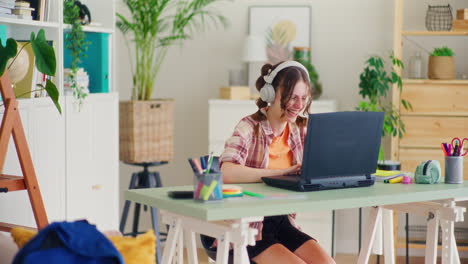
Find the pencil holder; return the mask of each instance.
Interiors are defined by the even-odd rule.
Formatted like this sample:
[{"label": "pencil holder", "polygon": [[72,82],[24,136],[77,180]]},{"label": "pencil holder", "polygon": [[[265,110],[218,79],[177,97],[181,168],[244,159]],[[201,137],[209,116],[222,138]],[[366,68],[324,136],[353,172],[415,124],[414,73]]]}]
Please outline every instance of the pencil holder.
[{"label": "pencil holder", "polygon": [[203,202],[216,201],[222,200],[223,197],[222,192],[222,173],[212,173],[204,174],[194,173],[194,200]]},{"label": "pencil holder", "polygon": [[463,183],[463,156],[446,156],[445,159],[445,183],[450,184],[458,184]]}]

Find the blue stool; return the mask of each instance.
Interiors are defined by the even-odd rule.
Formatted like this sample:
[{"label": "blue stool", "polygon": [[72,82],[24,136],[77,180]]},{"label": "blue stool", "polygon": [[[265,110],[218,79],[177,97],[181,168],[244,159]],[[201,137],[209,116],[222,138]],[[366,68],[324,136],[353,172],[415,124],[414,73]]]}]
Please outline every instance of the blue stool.
[{"label": "blue stool", "polygon": [[[162,183],[161,181],[159,172],[149,172],[148,167],[152,166],[156,166],[163,165],[169,163],[164,161],[165,162],[129,163],[125,163],[130,165],[141,166],[143,167],[143,171],[133,173],[130,182],[129,189],[153,188],[162,187]],[[135,236],[145,232],[139,232],[138,229],[141,204],[135,202],[133,223],[132,228],[132,232],[126,233],[124,231],[130,207],[130,201],[126,200],[124,206],[119,228],[120,232],[124,235],[130,235]],[[165,241],[165,238],[162,239],[161,236],[167,236],[167,233],[161,233],[159,229],[158,218],[158,212],[156,208],[150,207],[152,219],[152,225],[155,232],[156,238],[156,255],[157,263],[161,263],[160,257],[161,255],[161,241]],[[147,211],[147,206],[144,204],[144,210]]]}]

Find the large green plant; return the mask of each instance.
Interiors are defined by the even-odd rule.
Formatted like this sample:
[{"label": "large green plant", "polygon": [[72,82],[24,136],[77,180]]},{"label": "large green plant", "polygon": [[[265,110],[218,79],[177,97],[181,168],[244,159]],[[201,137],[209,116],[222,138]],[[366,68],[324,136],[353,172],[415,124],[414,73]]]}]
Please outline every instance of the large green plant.
[{"label": "large green plant", "polygon": [[[396,73],[396,68],[404,68],[402,61],[390,54],[389,58],[392,64],[388,72],[384,60],[381,56],[372,56],[366,61],[366,65],[362,73],[360,74],[359,93],[364,99],[368,99],[368,101],[360,101],[356,109],[360,111],[380,111],[385,113],[382,136],[386,136],[388,135],[402,137],[405,131],[405,126],[399,113],[388,99],[387,96],[393,84],[396,84],[401,93],[402,87],[402,82],[401,77]],[[412,106],[411,103],[403,99],[400,100],[402,106],[408,110],[412,110]],[[383,160],[383,152],[381,148],[379,159]]]},{"label": "large green plant", "polygon": [[[8,69],[14,64],[16,59],[21,52],[25,52],[24,49],[27,45],[32,45],[32,49],[35,56],[35,64],[38,71],[46,75],[54,76],[56,72],[56,60],[54,48],[47,43],[44,30],[42,29],[38,31],[37,36],[32,31],[30,37],[30,42],[26,43],[18,52],[18,44],[14,39],[10,38],[7,39],[5,48],[0,40],[0,75],[2,77],[8,65]],[[61,112],[61,107],[58,101],[59,99],[59,92],[55,85],[51,80],[47,79],[46,81],[46,85],[38,84],[37,89],[30,91],[33,92],[45,90],[53,102],[60,114]],[[10,58],[14,58],[9,65],[6,64]]]},{"label": "large green plant", "polygon": [[132,99],[137,100],[149,100],[152,95],[154,82],[170,46],[176,44],[181,44],[183,40],[190,38],[195,32],[206,28],[207,22],[210,20],[215,24],[227,25],[226,18],[208,9],[208,6],[219,0],[122,0],[130,12],[130,16],[127,19],[123,14],[117,13],[117,26],[124,35],[128,45],[129,37],[135,46],[135,55],[130,57],[135,57],[135,68],[132,64],[133,84]]},{"label": "large green plant", "polygon": [[86,57],[86,51],[88,47],[89,42],[85,42],[85,34],[83,31],[79,14],[79,7],[75,3],[76,0],[64,0],[64,22],[71,25],[71,29],[65,35],[65,47],[70,50],[72,59],[70,67],[71,71],[71,86],[73,93],[74,97],[78,100],[80,105],[82,104],[84,100],[88,95],[83,87],[79,86],[77,80],[76,76],[79,66],[78,66],[82,59]]}]

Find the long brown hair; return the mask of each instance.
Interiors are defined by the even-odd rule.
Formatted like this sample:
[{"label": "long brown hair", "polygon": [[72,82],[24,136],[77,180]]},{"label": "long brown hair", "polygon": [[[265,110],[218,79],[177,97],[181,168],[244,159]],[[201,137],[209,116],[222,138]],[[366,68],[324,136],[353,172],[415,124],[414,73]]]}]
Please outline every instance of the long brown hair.
[{"label": "long brown hair", "polygon": [[[311,85],[307,73],[302,69],[296,66],[292,66],[283,69],[278,72],[272,83],[275,92],[281,91],[281,101],[280,106],[283,111],[283,116],[287,105],[292,95],[294,88],[299,81],[303,81],[308,87],[308,99],[305,107],[303,111],[303,115],[308,116],[312,97],[311,90]],[[273,70],[282,62],[275,65],[265,64],[261,69],[261,75],[256,82],[256,87],[259,92],[265,84],[264,76],[268,75]],[[268,106],[268,103],[259,98],[256,101],[256,105],[258,106],[259,110],[251,116],[253,119],[259,121],[265,120],[266,116],[261,113],[260,109]],[[300,126],[305,126],[307,123],[307,118],[298,116],[295,123]]]}]

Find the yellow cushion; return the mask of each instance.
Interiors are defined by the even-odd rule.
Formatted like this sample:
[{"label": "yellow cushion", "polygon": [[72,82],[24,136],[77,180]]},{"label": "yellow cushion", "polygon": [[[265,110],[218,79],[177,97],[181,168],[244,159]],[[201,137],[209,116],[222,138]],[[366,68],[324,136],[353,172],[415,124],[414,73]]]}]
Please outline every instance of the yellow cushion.
[{"label": "yellow cushion", "polygon": [[11,235],[13,238],[19,249],[20,249],[31,239],[37,234],[37,231],[35,230],[22,228],[20,227],[15,227],[11,229]]},{"label": "yellow cushion", "polygon": [[121,254],[126,264],[151,264],[156,263],[155,255],[156,253],[156,244],[155,235],[152,229],[143,234],[136,237],[126,237],[120,236],[108,237],[112,242],[116,248]]},{"label": "yellow cushion", "polygon": [[[155,254],[156,242],[155,235],[153,230],[149,230],[144,234],[134,237],[110,236],[108,238],[113,244],[122,256],[126,264],[151,264],[156,263]],[[18,248],[22,248],[26,243],[36,235],[37,231],[20,227],[16,227],[11,230],[11,234],[15,242],[18,246]]]}]

